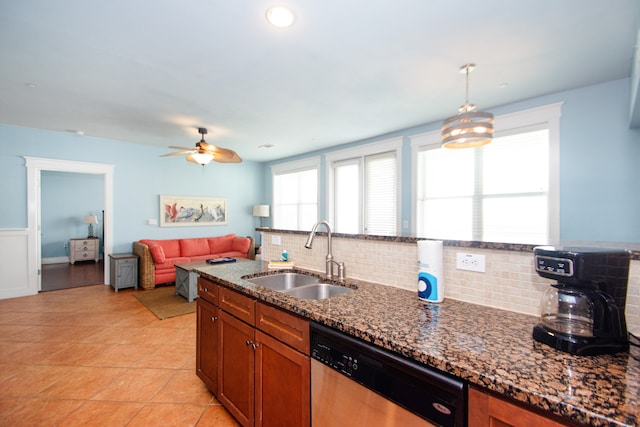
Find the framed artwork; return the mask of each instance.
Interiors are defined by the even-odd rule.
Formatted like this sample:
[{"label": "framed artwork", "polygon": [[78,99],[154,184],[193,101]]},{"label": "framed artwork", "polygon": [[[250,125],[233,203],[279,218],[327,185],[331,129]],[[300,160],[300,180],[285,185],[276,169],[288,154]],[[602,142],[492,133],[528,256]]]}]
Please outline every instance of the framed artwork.
[{"label": "framed artwork", "polygon": [[223,225],[227,225],[227,203],[226,199],[207,197],[160,195],[160,227],[185,226],[202,226]]}]

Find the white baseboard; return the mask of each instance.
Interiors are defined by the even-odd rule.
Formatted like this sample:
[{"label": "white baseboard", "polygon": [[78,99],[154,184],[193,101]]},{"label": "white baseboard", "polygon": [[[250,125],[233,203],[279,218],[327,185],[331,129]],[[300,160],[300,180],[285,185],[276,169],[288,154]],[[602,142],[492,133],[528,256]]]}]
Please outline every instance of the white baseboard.
[{"label": "white baseboard", "polygon": [[65,263],[69,263],[69,259],[68,255],[63,257],[58,257],[42,258],[41,261],[42,264],[54,264]]}]

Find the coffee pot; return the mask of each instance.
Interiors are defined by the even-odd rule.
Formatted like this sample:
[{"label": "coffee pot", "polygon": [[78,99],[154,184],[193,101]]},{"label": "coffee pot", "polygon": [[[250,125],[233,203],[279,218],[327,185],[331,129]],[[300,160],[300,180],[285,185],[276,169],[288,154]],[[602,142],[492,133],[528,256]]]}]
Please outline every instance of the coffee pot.
[{"label": "coffee pot", "polygon": [[558,280],[544,292],[541,304],[541,322],[533,328],[533,336],[535,340],[572,354],[583,355],[593,355],[628,351],[629,345],[625,316],[626,297],[630,258],[629,251],[592,248],[541,246],[534,248],[535,267],[538,274],[543,277]]}]

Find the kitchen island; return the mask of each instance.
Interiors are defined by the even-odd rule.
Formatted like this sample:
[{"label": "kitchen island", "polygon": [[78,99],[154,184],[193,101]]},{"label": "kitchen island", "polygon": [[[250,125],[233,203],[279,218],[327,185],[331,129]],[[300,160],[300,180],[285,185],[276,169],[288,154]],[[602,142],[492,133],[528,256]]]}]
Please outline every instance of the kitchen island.
[{"label": "kitchen island", "polygon": [[439,305],[418,301],[416,293],[389,286],[347,279],[346,285],[355,288],[354,292],[323,300],[302,300],[255,285],[242,278],[267,274],[267,264],[259,261],[247,261],[230,264],[200,267],[196,270],[202,277],[268,304],[351,335],[465,380],[471,385],[538,409],[544,413],[587,425],[637,425],[640,420],[640,363],[637,350],[633,349],[628,353],[590,357],[580,357],[566,354],[534,341],[531,337],[532,328],[539,321],[536,317],[448,299]]}]

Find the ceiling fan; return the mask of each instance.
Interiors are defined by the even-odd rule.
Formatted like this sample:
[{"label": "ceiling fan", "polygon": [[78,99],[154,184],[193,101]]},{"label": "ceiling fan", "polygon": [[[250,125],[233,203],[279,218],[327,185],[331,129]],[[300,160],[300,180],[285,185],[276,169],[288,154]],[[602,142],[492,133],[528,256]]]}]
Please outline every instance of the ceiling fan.
[{"label": "ceiling fan", "polygon": [[171,146],[168,148],[178,149],[184,151],[175,152],[166,154],[162,156],[170,156],[183,155],[187,154],[186,160],[190,162],[204,166],[213,161],[211,160],[222,163],[239,163],[243,161],[234,150],[218,147],[208,143],[204,139],[204,135],[208,133],[206,128],[199,128],[198,131],[202,136],[201,140],[197,142],[195,148],[191,148],[176,146]]}]

